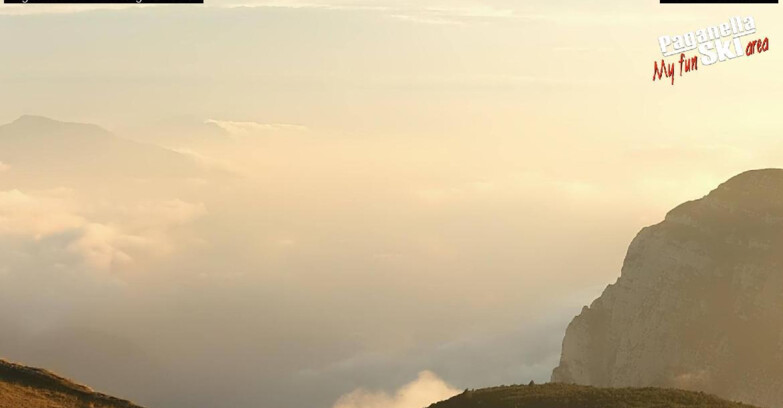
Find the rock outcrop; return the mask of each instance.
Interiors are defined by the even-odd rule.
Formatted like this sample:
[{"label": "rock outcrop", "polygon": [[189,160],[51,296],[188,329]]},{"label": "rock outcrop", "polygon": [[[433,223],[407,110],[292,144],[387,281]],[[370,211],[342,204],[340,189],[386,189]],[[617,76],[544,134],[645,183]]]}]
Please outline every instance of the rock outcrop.
[{"label": "rock outcrop", "polygon": [[730,179],[702,199],[685,203],[670,211],[663,222],[643,229],[629,246],[620,278],[569,324],[564,340],[560,364],[553,372],[551,381],[608,387],[647,386],[672,387],[704,391],[729,399],[766,407],[783,407],[783,169],[749,171]]}]

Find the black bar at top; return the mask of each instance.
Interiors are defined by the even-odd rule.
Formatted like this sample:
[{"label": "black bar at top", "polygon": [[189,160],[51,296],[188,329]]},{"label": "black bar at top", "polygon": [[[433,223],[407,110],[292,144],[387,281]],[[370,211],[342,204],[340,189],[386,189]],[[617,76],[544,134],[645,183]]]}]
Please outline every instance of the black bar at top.
[{"label": "black bar at top", "polygon": [[660,4],[726,4],[778,4],[779,0],[660,0]]},{"label": "black bar at top", "polygon": [[5,4],[203,4],[205,0],[141,0],[140,2],[136,0],[25,0],[3,0]]}]

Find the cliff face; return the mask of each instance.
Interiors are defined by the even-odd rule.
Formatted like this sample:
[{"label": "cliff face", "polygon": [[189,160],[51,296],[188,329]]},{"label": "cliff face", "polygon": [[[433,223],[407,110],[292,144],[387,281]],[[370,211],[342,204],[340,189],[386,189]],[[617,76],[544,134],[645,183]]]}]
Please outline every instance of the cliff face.
[{"label": "cliff face", "polygon": [[142,408],[130,402],[95,392],[89,388],[72,382],[45,370],[28,367],[0,360],[0,408]]},{"label": "cliff face", "polygon": [[756,170],[734,177],[703,198],[683,204],[668,213],[664,221],[641,231],[629,247],[620,278],[570,323],[564,339],[560,364],[553,372],[552,381],[611,387],[638,386],[663,386],[706,391],[726,398],[768,407],[783,407],[783,170]]}]

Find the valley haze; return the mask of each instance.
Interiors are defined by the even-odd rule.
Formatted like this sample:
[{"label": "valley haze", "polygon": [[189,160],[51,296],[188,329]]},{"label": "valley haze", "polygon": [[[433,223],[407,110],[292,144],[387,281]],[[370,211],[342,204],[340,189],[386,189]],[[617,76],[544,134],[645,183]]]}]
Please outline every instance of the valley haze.
[{"label": "valley haze", "polygon": [[[647,206],[604,212],[603,198],[560,184],[555,188],[532,175],[496,186],[465,184],[437,194],[422,177],[439,178],[444,174],[411,174],[395,165],[411,153],[386,147],[388,162],[361,155],[337,141],[317,139],[315,129],[264,128],[245,135],[203,122],[204,134],[215,138],[192,146],[162,147],[114,134],[99,127],[26,115],[0,128],[0,142],[6,155],[0,206],[6,216],[0,224],[6,265],[0,275],[3,329],[0,340],[6,358],[52,369],[106,392],[130,398],[147,406],[211,406],[225,400],[242,407],[245,401],[322,401],[327,405],[349,395],[372,395],[411,382],[420,371],[432,370],[434,381],[410,384],[443,384],[444,389],[510,383],[522,377],[544,382],[559,358],[559,345],[568,318],[614,277],[633,223],[656,211]],[[551,261],[579,252],[587,265],[605,265],[604,281],[571,279],[571,264]],[[383,181],[370,174],[346,184],[341,175],[369,165],[385,174]],[[512,266],[524,262],[539,265],[548,272],[545,280]],[[544,227],[555,220],[570,231],[571,240]],[[510,205],[502,217],[475,208],[496,208],[498,199]],[[541,207],[534,197],[558,195],[560,204]],[[489,228],[480,242],[475,240],[475,222]],[[561,221],[576,217],[595,218],[589,225]],[[602,236],[589,242],[600,222],[604,223]],[[294,390],[305,385],[314,391],[304,396]],[[538,224],[539,232],[533,237],[523,231]],[[583,202],[577,215],[568,200]],[[377,142],[363,149],[382,149],[384,142]],[[222,162],[231,162],[237,169],[225,169]],[[24,319],[14,311],[27,310]]]}]

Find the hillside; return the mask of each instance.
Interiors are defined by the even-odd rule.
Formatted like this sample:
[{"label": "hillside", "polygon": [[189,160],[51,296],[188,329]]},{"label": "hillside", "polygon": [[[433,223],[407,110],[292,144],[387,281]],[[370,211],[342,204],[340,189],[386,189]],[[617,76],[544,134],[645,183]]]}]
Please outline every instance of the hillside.
[{"label": "hillside", "polygon": [[0,408],[141,408],[133,403],[95,392],[89,388],[75,383],[45,370],[28,367],[0,360]]},{"label": "hillside", "polygon": [[723,400],[709,394],[672,389],[648,388],[600,388],[567,384],[545,384],[541,385],[527,385],[505,386],[467,391],[448,400],[431,405],[429,408],[601,408],[752,408],[752,406]]}]

